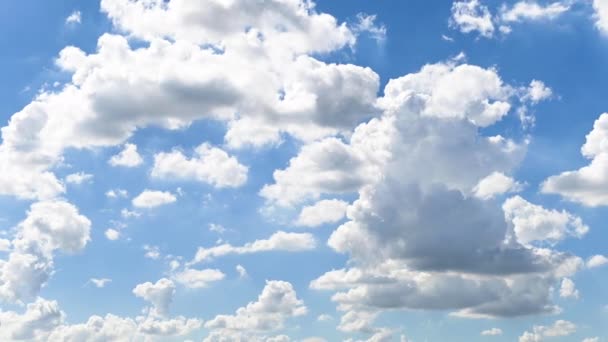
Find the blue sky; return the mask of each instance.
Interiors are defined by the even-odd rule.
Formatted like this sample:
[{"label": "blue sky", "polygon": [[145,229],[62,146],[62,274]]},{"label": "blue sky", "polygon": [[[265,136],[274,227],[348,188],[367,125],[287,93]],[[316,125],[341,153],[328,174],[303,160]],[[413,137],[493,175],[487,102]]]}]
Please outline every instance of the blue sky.
[{"label": "blue sky", "polygon": [[608,312],[603,292],[608,281],[605,220],[608,210],[608,113],[605,92],[608,87],[608,2],[601,0],[496,0],[371,2],[367,1],[284,0],[258,1],[115,0],[45,2],[26,0],[7,2],[0,14],[0,111],[2,126],[0,157],[0,340],[13,341],[514,341],[608,341],[604,325]]}]

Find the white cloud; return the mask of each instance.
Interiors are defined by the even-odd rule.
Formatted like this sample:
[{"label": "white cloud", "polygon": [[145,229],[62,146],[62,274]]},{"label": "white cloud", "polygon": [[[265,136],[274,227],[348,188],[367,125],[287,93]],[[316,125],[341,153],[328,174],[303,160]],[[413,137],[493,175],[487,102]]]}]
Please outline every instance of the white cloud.
[{"label": "white cloud", "polygon": [[452,6],[452,15],[450,21],[450,26],[459,30],[464,33],[469,33],[477,30],[481,36],[488,37],[492,37],[495,29],[490,12],[487,6],[481,4],[479,0],[466,0],[464,1],[455,1]]},{"label": "white cloud", "polygon": [[49,201],[37,202],[31,205],[26,218],[17,225],[15,236],[11,243],[13,247],[5,260],[0,260],[0,300],[12,302],[21,302],[25,300],[35,298],[54,272],[53,258],[57,251],[71,254],[81,251],[90,240],[91,221],[79,213],[77,208],[71,204],[60,200]]},{"label": "white cloud", "polygon": [[198,263],[207,261],[211,259],[231,254],[248,254],[273,251],[281,251],[294,252],[311,250],[316,247],[316,242],[312,234],[304,233],[290,233],[278,231],[267,239],[258,240],[241,246],[233,246],[229,244],[223,244],[208,248],[199,247],[193,260],[192,263]]},{"label": "white cloud", "polygon": [[590,338],[586,338],[581,341],[583,342],[600,342],[599,337],[594,337]]},{"label": "white cloud", "polygon": [[209,226],[209,231],[219,233],[217,234],[222,234],[226,232],[226,228],[221,225],[222,224],[210,223]]},{"label": "white cloud", "polygon": [[546,20],[551,20],[558,17],[570,9],[570,5],[563,2],[557,1],[543,6],[534,1],[519,1],[511,7],[503,5],[500,11],[500,18],[502,22],[508,23],[525,21]]},{"label": "white cloud", "polygon": [[141,213],[136,211],[132,211],[125,208],[123,208],[120,213],[122,218],[127,219],[132,218],[136,218],[141,216]]},{"label": "white cloud", "polygon": [[549,210],[537,205],[528,202],[519,196],[515,196],[506,200],[503,205],[506,220],[512,223],[515,234],[518,241],[525,245],[535,242],[546,242],[554,244],[568,237],[574,237],[581,238],[589,231],[589,227],[584,224],[580,218],[565,211]]},{"label": "white cloud", "polygon": [[162,153],[156,154],[154,158],[155,162],[151,174],[154,177],[168,179],[193,180],[201,182],[208,183],[220,188],[227,187],[238,187],[244,184],[247,179],[248,168],[238,162],[236,158],[229,155],[224,151],[205,143],[196,148],[194,157],[189,159],[180,152],[176,150],[168,153]]},{"label": "white cloud", "polygon": [[342,220],[345,216],[348,203],[344,201],[333,199],[335,200],[323,200],[318,202],[311,206],[303,207],[295,223],[297,226],[316,227],[326,223],[334,223]]},{"label": "white cloud", "polygon": [[104,288],[107,284],[111,282],[111,279],[105,278],[91,278],[89,281],[94,284],[95,287],[100,288]]},{"label": "white cloud", "polygon": [[119,231],[115,229],[110,228],[105,231],[104,234],[108,240],[114,241],[119,239],[121,235]]},{"label": "white cloud", "polygon": [[163,278],[154,283],[148,282],[137,285],[133,290],[133,294],[149,302],[153,305],[155,313],[161,315],[165,315],[169,312],[169,307],[173,299],[175,292],[175,286],[173,282],[167,278]]},{"label": "white cloud", "polygon": [[377,15],[370,15],[363,13],[358,13],[357,16],[357,21],[353,28],[356,33],[368,33],[371,37],[373,39],[380,43],[385,41],[386,39],[387,30],[385,26],[376,24]]},{"label": "white cloud", "polygon": [[[267,281],[266,285],[256,301],[249,304],[236,310],[236,315],[219,315],[205,323],[205,328],[210,329],[212,334],[204,341],[215,341],[213,334],[217,338],[221,336],[229,337],[234,334],[244,333],[251,334],[254,338],[257,332],[269,332],[282,329],[285,320],[289,318],[303,315],[307,313],[307,309],[302,300],[298,299],[295,291],[290,283],[282,281]],[[247,338],[240,340],[250,340]]]},{"label": "white cloud", "polygon": [[590,164],[574,171],[567,171],[558,175],[552,176],[545,180],[541,187],[542,192],[547,193],[558,194],[569,200],[577,202],[587,206],[603,206],[608,205],[608,167],[608,127],[608,113],[604,113],[595,121],[593,129],[586,137],[586,143],[581,147],[581,152],[586,158],[591,159]]},{"label": "white cloud", "polygon": [[0,322],[2,322],[2,329],[0,329],[0,339],[7,341],[28,340],[45,340],[45,336],[56,327],[63,323],[66,314],[60,310],[57,301],[49,301],[38,297],[35,301],[27,305],[24,314],[19,314],[12,311],[0,311]]},{"label": "white cloud", "polygon": [[[372,170],[369,177],[353,185],[360,197],[347,209],[347,221],[334,231],[327,244],[337,252],[348,255],[347,269],[328,272],[311,283],[311,288],[335,291],[332,298],[344,316],[383,312],[400,308],[416,310],[447,310],[459,317],[505,317],[558,312],[559,308],[551,301],[551,291],[562,278],[571,276],[584,266],[581,258],[549,248],[525,245],[517,241],[514,231],[498,202],[481,200],[470,195],[480,180],[495,172],[509,174],[521,162],[526,150],[527,140],[515,141],[499,135],[487,136],[482,128],[491,126],[509,114],[514,97],[520,103],[526,93],[503,83],[496,70],[450,61],[425,66],[418,72],[389,81],[377,105],[384,110],[382,117],[361,125],[347,142],[341,142],[340,149],[324,149],[322,155],[327,164],[316,163],[314,168],[301,168],[289,178],[305,184],[319,175],[358,174],[359,163],[351,163],[353,154]],[[335,191],[333,177],[326,177],[331,181],[303,196],[308,198]],[[576,231],[584,225],[566,214],[566,229]],[[287,188],[272,198],[289,197]],[[276,184],[291,185],[281,179],[275,173]],[[292,172],[293,160],[284,172]],[[370,323],[357,326],[372,328]],[[375,160],[367,155],[382,156]],[[313,154],[307,160],[321,157]]]},{"label": "white cloud", "polygon": [[209,269],[199,270],[188,268],[180,272],[175,274],[172,278],[179,283],[188,288],[202,288],[207,287],[211,283],[219,281],[225,278],[225,274],[217,269]]},{"label": "white cloud", "polygon": [[603,266],[607,264],[608,264],[608,258],[602,255],[594,255],[587,260],[586,264],[588,268],[595,268]]},{"label": "white cloud", "polygon": [[553,91],[548,87],[541,81],[537,80],[532,80],[528,88],[528,94],[524,98],[529,100],[533,103],[537,103],[541,101],[545,100],[549,98],[553,95]]},{"label": "white cloud", "polygon": [[579,292],[576,288],[575,283],[569,278],[564,278],[562,281],[559,291],[560,297],[565,298],[579,298]]},{"label": "white cloud", "polygon": [[492,329],[485,330],[481,332],[481,335],[484,336],[495,336],[502,335],[503,333],[503,331],[501,329],[497,328],[490,328]]},{"label": "white cloud", "polygon": [[156,246],[144,245],[143,248],[145,252],[144,257],[155,260],[159,259],[161,255],[160,256],[160,251],[158,247]]},{"label": "white cloud", "polygon": [[[100,7],[113,23],[112,34],[104,34],[98,39],[97,50],[89,54],[71,45],[63,49],[56,60],[60,71],[72,73],[72,80],[58,91],[43,91],[28,105],[12,116],[9,124],[2,129],[3,140],[0,149],[0,193],[31,199],[50,198],[66,191],[50,170],[61,161],[64,150],[69,148],[88,149],[117,146],[124,143],[138,129],[153,125],[169,129],[183,128],[199,118],[232,122],[246,119],[260,127],[270,127],[270,141],[280,135],[276,132],[290,134],[298,139],[309,140],[348,131],[373,114],[380,77],[370,69],[346,64],[327,64],[310,56],[317,53],[328,53],[354,46],[358,34],[329,14],[317,12],[310,1],[263,2],[252,5],[245,0],[239,0],[225,6],[200,3],[196,5],[132,2],[120,0],[103,0]],[[143,48],[130,46],[128,38],[138,38],[150,44]],[[232,19],[228,25],[212,19],[230,15]],[[240,146],[248,143],[246,136],[239,140]],[[256,135],[255,142],[269,140]]]},{"label": "white cloud", "polygon": [[80,24],[82,19],[82,17],[81,12],[76,10],[76,11],[73,12],[66,18],[65,23],[68,24]]},{"label": "white cloud", "polygon": [[140,194],[132,200],[132,204],[136,207],[141,208],[152,208],[172,203],[177,200],[175,196],[172,193],[168,192],[149,190],[146,189]]},{"label": "white cloud", "polygon": [[137,146],[136,145],[128,143],[124,145],[124,149],[116,155],[112,156],[108,162],[110,165],[115,166],[129,167],[129,168],[138,166],[143,163],[143,159],[140,155],[137,150]]},{"label": "white cloud", "polygon": [[562,320],[557,320],[553,325],[549,326],[534,326],[531,332],[526,331],[523,335],[519,337],[519,342],[537,342],[544,341],[546,337],[553,337],[568,336],[576,332],[577,326],[571,322]]},{"label": "white cloud", "polygon": [[109,190],[105,193],[106,197],[111,198],[124,198],[128,197],[128,193],[127,190],[121,189],[113,189]]},{"label": "white cloud", "polygon": [[493,173],[482,179],[479,182],[473,189],[473,192],[476,197],[484,199],[489,199],[494,197],[500,195],[510,192],[516,192],[520,191],[523,187],[521,183],[516,182],[513,178],[507,176],[502,173],[498,172],[493,172]]},{"label": "white cloud", "polygon": [[325,322],[333,320],[333,317],[331,315],[327,314],[322,314],[317,317],[317,321],[321,322]]},{"label": "white cloud", "polygon": [[593,6],[595,13],[596,26],[603,34],[608,34],[608,0],[593,0]]},{"label": "white cloud", "polygon": [[79,185],[80,184],[87,182],[89,182],[93,179],[93,175],[82,172],[77,172],[79,173],[74,173],[67,175],[65,179],[66,183]]},{"label": "white cloud", "polygon": [[240,264],[236,266],[236,270],[239,275],[240,278],[243,278],[248,276],[247,270],[241,265]]}]

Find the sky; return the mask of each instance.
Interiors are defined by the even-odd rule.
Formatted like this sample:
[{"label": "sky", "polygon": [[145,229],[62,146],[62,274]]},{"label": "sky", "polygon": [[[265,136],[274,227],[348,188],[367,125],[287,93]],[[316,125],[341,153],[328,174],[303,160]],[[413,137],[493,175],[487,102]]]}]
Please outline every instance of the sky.
[{"label": "sky", "polygon": [[61,1],[7,0],[0,15],[0,341],[261,341],[265,342],[380,341],[422,342],[446,341],[607,342],[608,230],[608,101],[608,0],[466,0],[462,1],[266,0],[139,0]]}]

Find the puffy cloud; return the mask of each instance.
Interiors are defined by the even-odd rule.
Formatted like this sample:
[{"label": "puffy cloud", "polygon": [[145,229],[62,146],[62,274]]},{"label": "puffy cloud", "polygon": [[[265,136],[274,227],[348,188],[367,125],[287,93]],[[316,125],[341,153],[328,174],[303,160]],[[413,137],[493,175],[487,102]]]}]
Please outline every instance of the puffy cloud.
[{"label": "puffy cloud", "polygon": [[553,95],[553,91],[548,87],[541,81],[537,80],[532,80],[527,90],[528,94],[524,98],[529,100],[533,103],[537,103],[541,101],[549,98]]},{"label": "puffy cloud", "polygon": [[[216,341],[217,335],[221,335],[229,337],[234,334],[245,333],[250,334],[254,336],[258,333],[268,332],[281,329],[286,319],[306,314],[307,310],[302,301],[298,299],[295,291],[290,283],[282,281],[267,281],[266,285],[256,301],[238,309],[235,315],[219,315],[204,324],[206,328],[212,330],[212,334],[206,341]],[[215,333],[216,339],[210,337]]]},{"label": "puffy cloud", "polygon": [[386,40],[387,28],[383,25],[379,25],[376,23],[377,15],[368,15],[364,13],[359,13],[357,16],[357,22],[352,29],[356,32],[365,32],[369,34],[372,38],[378,42],[383,42]]},{"label": "puffy cloud", "polygon": [[95,287],[100,288],[104,288],[107,284],[111,282],[111,279],[105,278],[91,278],[89,281],[94,284]]},{"label": "puffy cloud", "polygon": [[[356,192],[364,185],[376,181],[382,174],[382,168],[399,147],[410,161],[402,164],[406,176],[421,178],[420,174],[427,173],[430,182],[452,179],[450,186],[470,189],[472,180],[467,176],[466,186],[460,177],[456,177],[450,170],[467,168],[471,163],[478,164],[482,154],[485,162],[469,176],[476,176],[475,182],[493,172],[499,170],[508,171],[524,156],[525,146],[499,136],[476,138],[477,125],[482,127],[492,124],[506,115],[511,107],[509,100],[514,94],[513,88],[503,83],[495,70],[469,65],[459,65],[450,62],[427,65],[418,72],[389,81],[384,91],[385,96],[377,101],[387,114],[380,120],[374,119],[356,128],[348,144],[333,137],[305,145],[297,156],[291,159],[288,168],[274,171],[274,184],[267,185],[260,191],[261,195],[273,203],[284,206],[289,206],[311,199],[318,199],[321,194],[339,194]],[[443,144],[451,139],[452,154],[441,152],[449,147]],[[440,154],[447,156],[434,160],[428,156]],[[467,148],[476,152],[466,153]]]},{"label": "puffy cloud", "polygon": [[562,281],[559,291],[560,297],[565,298],[578,298],[579,296],[579,292],[576,288],[575,283],[569,278],[564,278]]},{"label": "puffy cloud", "polygon": [[113,190],[109,190],[105,193],[106,197],[111,198],[125,198],[129,195],[128,194],[127,190],[121,189],[111,189]]},{"label": "puffy cloud", "polygon": [[66,18],[65,19],[65,23],[69,25],[70,24],[80,24],[82,21],[82,13],[79,12],[81,11],[74,11]]},{"label": "puffy cloud", "polygon": [[501,329],[497,328],[490,328],[492,329],[485,330],[481,332],[481,335],[484,336],[495,336],[502,335],[503,331]]},{"label": "puffy cloud", "polygon": [[581,341],[583,342],[599,342],[599,337],[595,337],[591,338],[586,338]]},{"label": "puffy cloud", "polygon": [[500,17],[501,21],[506,23],[526,21],[543,20],[550,20],[558,17],[570,9],[570,5],[564,2],[557,1],[543,6],[534,1],[519,1],[510,7],[503,5],[500,11]]},{"label": "puffy cloud", "polygon": [[77,208],[71,204],[60,200],[36,202],[31,205],[26,218],[18,224],[15,236],[11,243],[13,248],[8,255],[6,260],[0,260],[0,300],[13,301],[20,301],[36,297],[41,288],[48,280],[53,272],[53,258],[56,251],[68,253],[75,253],[81,251],[90,240],[91,222],[84,216],[79,213]]},{"label": "puffy cloud", "polygon": [[149,190],[146,189],[136,197],[132,200],[132,204],[136,207],[141,208],[152,208],[172,203],[176,201],[176,197],[172,193],[168,192]]},{"label": "puffy cloud", "polygon": [[182,271],[173,275],[172,278],[179,283],[188,288],[202,288],[206,287],[211,283],[219,281],[225,278],[225,274],[217,269],[211,269],[197,270],[195,269],[187,268]]},{"label": "puffy cloud", "polygon": [[248,274],[246,269],[241,265],[240,264],[235,267],[235,268],[237,272],[238,273],[240,278],[248,277],[247,276]]},{"label": "puffy cloud", "polygon": [[292,205],[307,199],[317,199],[322,192],[335,193],[346,193],[355,191],[369,180],[372,175],[371,166],[366,165],[366,161],[354,151],[352,147],[335,138],[329,138],[304,146],[298,155],[290,160],[288,168],[274,171],[275,184],[264,186],[260,193],[263,197],[284,206]]},{"label": "puffy cloud", "polygon": [[494,172],[488,176],[479,181],[479,183],[473,188],[474,196],[484,199],[489,199],[494,197],[498,195],[504,194],[510,192],[516,192],[522,189],[522,185],[517,182],[512,178],[507,176],[502,173],[498,172]]},{"label": "puffy cloud", "polygon": [[167,153],[162,153],[156,154],[154,158],[155,162],[151,174],[153,177],[170,179],[195,180],[201,182],[208,183],[220,188],[225,187],[237,187],[243,185],[247,179],[248,168],[238,162],[236,158],[228,155],[225,151],[205,143],[195,148],[195,156],[190,160],[177,150]]},{"label": "puffy cloud", "polygon": [[316,242],[312,234],[304,233],[290,233],[278,231],[267,239],[258,240],[241,246],[233,246],[229,244],[223,244],[208,248],[199,247],[191,263],[193,264],[207,261],[211,259],[231,254],[248,254],[272,251],[281,251],[294,252],[311,250],[316,247]]},{"label": "puffy cloud", "polygon": [[194,331],[198,330],[202,325],[202,321],[198,319],[190,319],[180,316],[170,319],[162,320],[149,316],[144,319],[138,318],[138,331],[146,335],[157,336],[181,336],[189,334]]},{"label": "puffy cloud", "polygon": [[492,16],[487,6],[481,4],[479,0],[466,0],[464,1],[455,1],[452,6],[452,13],[450,21],[450,25],[464,33],[468,33],[476,31],[481,35],[485,37],[492,37],[495,30],[494,24],[492,20]]},{"label": "puffy cloud", "polygon": [[348,203],[344,201],[333,199],[335,200],[322,200],[310,206],[307,206],[302,209],[295,223],[297,226],[316,227],[326,223],[333,223],[342,220],[345,216]]},{"label": "puffy cloud", "polygon": [[534,326],[531,332],[526,331],[523,335],[519,337],[519,342],[537,342],[544,341],[548,337],[553,337],[568,336],[576,332],[577,326],[571,322],[563,320],[557,320],[553,325],[549,326]]},{"label": "puffy cloud", "polygon": [[62,325],[53,330],[48,337],[48,341],[91,341],[95,342],[110,341],[118,341],[122,342],[130,341],[137,336],[137,324],[133,319],[127,318],[122,318],[108,313],[105,317],[95,316],[91,316],[85,324]]},{"label": "puffy cloud", "polygon": [[[97,50],[88,54],[72,45],[63,49],[56,62],[60,70],[72,74],[72,81],[57,91],[44,90],[28,105],[12,116],[10,123],[2,129],[0,152],[0,193],[31,199],[45,199],[62,193],[66,190],[50,170],[62,160],[63,151],[69,148],[88,149],[121,145],[138,129],[153,125],[171,129],[183,128],[198,119],[212,119],[230,122],[255,122],[256,127],[274,127],[249,141],[247,135],[233,144],[234,132],[227,135],[229,144],[239,146],[273,140],[283,131],[300,139],[313,139],[349,130],[373,114],[380,77],[370,69],[352,65],[324,63],[309,56],[316,53],[327,53],[355,45],[357,33],[328,14],[316,12],[312,1],[296,0],[253,3],[248,0],[241,0],[228,4],[210,0],[194,5],[182,0],[166,3],[160,0],[144,1],[103,0],[100,7],[112,21],[115,34],[104,34],[98,39]],[[140,38],[149,43],[145,48],[133,48],[128,41],[130,37]],[[230,13],[230,25],[215,19]]]},{"label": "puffy cloud", "polygon": [[87,182],[89,182],[93,179],[93,175],[82,172],[77,172],[79,173],[74,173],[67,175],[65,179],[66,183],[79,185],[80,184]]},{"label": "puffy cloud", "polygon": [[137,285],[133,290],[133,294],[149,302],[153,305],[155,312],[160,315],[165,315],[167,314],[175,292],[175,285],[170,279],[163,278],[154,283],[148,282]]},{"label": "puffy cloud", "polygon": [[322,314],[317,317],[317,321],[321,322],[325,322],[333,320],[333,317],[331,315],[327,314]]},{"label": "puffy cloud", "polygon": [[[503,83],[495,70],[453,62],[426,65],[418,72],[389,81],[377,105],[383,109],[383,116],[359,127],[348,142],[340,142],[342,150],[363,160],[372,175],[357,185],[359,197],[347,210],[347,221],[333,232],[327,244],[336,251],[349,255],[349,268],[327,272],[311,283],[311,288],[337,292],[331,297],[346,318],[367,317],[367,324],[348,320],[345,326],[360,327],[370,333],[375,315],[387,310],[401,309],[428,310],[447,310],[461,317],[512,317],[521,315],[559,312],[559,308],[551,301],[552,288],[563,278],[570,276],[583,267],[581,258],[556,250],[523,244],[517,240],[512,223],[505,220],[505,214],[498,202],[484,200],[471,196],[481,180],[494,173],[509,174],[521,161],[525,153],[527,141],[516,142],[501,136],[485,136],[483,128],[492,125],[509,113],[514,96],[521,102],[527,94]],[[570,236],[565,232],[582,232],[585,226],[573,216],[565,213],[564,238]],[[358,172],[356,163],[345,167],[335,161],[330,171],[339,170],[350,176]],[[298,180],[322,174],[314,167],[315,173],[297,175]],[[342,162],[345,158],[332,158],[326,149],[324,159]],[[382,157],[374,159],[368,157],[370,150]],[[320,189],[320,193],[332,193],[331,188]]]},{"label": "puffy cloud", "polygon": [[27,305],[24,313],[20,314],[10,311],[0,311],[0,320],[2,323],[2,329],[0,329],[0,338],[7,341],[24,340],[43,340],[46,335],[56,327],[63,323],[65,314],[60,310],[57,301],[49,301],[38,297],[35,301]]},{"label": "puffy cloud", "polygon": [[82,19],[81,12],[76,10],[76,11],[73,12],[66,18],[65,23],[68,24],[80,24]]},{"label": "puffy cloud", "polygon": [[603,34],[608,34],[608,0],[593,0],[593,6],[595,13],[596,26]]},{"label": "puffy cloud", "polygon": [[608,113],[604,113],[595,121],[593,129],[586,137],[586,141],[581,149],[582,155],[591,160],[590,164],[574,171],[569,171],[550,177],[543,183],[541,188],[544,193],[549,193],[558,194],[569,200],[577,202],[587,206],[601,206],[608,205],[608,192],[605,190],[608,186],[608,142]]},{"label": "puffy cloud", "polygon": [[107,229],[104,233],[105,237],[109,240],[114,241],[118,240],[120,238],[121,234],[118,230],[110,228],[111,229]]},{"label": "puffy cloud", "polygon": [[112,156],[108,162],[111,166],[134,167],[138,166],[143,163],[143,159],[137,150],[137,146],[136,145],[128,143],[124,145],[124,149],[116,155]]},{"label": "puffy cloud", "polygon": [[608,258],[602,255],[594,255],[587,260],[586,264],[588,268],[595,268],[603,266],[607,264],[608,264]]},{"label": "puffy cloud", "polygon": [[526,245],[535,242],[546,242],[554,244],[568,237],[574,237],[581,238],[589,231],[589,227],[584,224],[580,218],[565,211],[549,210],[537,205],[528,202],[519,196],[515,196],[506,200],[503,206],[506,220],[512,223],[516,238],[521,243]]},{"label": "puffy cloud", "polygon": [[159,259],[161,255],[160,252],[159,248],[156,246],[145,245],[142,247],[145,252],[144,257],[155,260]]}]

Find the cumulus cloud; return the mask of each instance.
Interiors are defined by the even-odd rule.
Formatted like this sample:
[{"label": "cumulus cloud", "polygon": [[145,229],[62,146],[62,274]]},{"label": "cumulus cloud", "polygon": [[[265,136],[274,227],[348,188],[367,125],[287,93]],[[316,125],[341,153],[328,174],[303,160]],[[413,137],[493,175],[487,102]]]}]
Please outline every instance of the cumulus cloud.
[{"label": "cumulus cloud", "polygon": [[76,11],[73,12],[66,18],[65,23],[68,24],[80,24],[82,20],[82,16],[81,12],[76,10]]},{"label": "cumulus cloud", "polygon": [[124,149],[116,155],[112,156],[108,162],[111,166],[134,167],[138,166],[143,163],[143,159],[140,155],[137,150],[137,146],[136,145],[128,143],[124,145]]},{"label": "cumulus cloud", "polygon": [[452,8],[452,12],[449,23],[453,29],[457,29],[463,33],[477,32],[481,36],[487,38],[493,37],[496,30],[500,31],[503,34],[509,34],[512,30],[511,24],[523,22],[536,22],[554,20],[570,10],[572,1],[557,1],[546,4],[540,4],[534,0],[519,1],[510,5],[503,3],[498,10],[496,15],[493,15],[488,7],[479,0],[465,0],[463,1],[454,1]]},{"label": "cumulus cloud", "polygon": [[231,254],[248,254],[273,251],[281,251],[294,252],[311,250],[316,247],[316,242],[312,234],[304,233],[290,233],[278,231],[267,239],[256,240],[241,246],[233,246],[229,244],[223,244],[208,248],[199,247],[191,263],[198,263],[207,261],[211,259]]},{"label": "cumulus cloud", "polygon": [[608,258],[602,255],[594,255],[587,260],[586,264],[588,268],[595,268],[603,266],[607,264],[608,264]]},{"label": "cumulus cloud", "polygon": [[77,172],[79,173],[74,173],[67,175],[65,179],[66,183],[78,185],[84,183],[89,182],[93,179],[93,175],[82,172]]},{"label": "cumulus cloud", "polygon": [[109,240],[114,241],[118,240],[120,238],[121,234],[118,230],[112,228],[108,228],[104,233],[105,237]]},{"label": "cumulus cloud", "polygon": [[498,195],[504,194],[510,192],[516,192],[521,190],[523,186],[512,178],[505,175],[499,172],[495,172],[480,180],[479,183],[473,188],[474,196],[484,199],[489,199],[494,197]]},{"label": "cumulus cloud", "polygon": [[215,341],[223,337],[225,340],[243,333],[254,337],[258,334],[282,329],[285,321],[289,318],[303,315],[307,313],[307,309],[302,300],[298,299],[295,291],[290,283],[282,281],[267,281],[265,286],[258,298],[256,302],[251,302],[245,306],[238,309],[234,315],[219,315],[205,323],[205,328],[210,329],[212,334],[204,341]]},{"label": "cumulus cloud", "polygon": [[565,298],[578,298],[579,296],[579,292],[576,288],[575,283],[569,278],[564,278],[562,281],[559,291],[560,297]]},{"label": "cumulus cloud", "polygon": [[497,328],[490,328],[492,329],[485,330],[481,332],[481,335],[484,336],[495,336],[502,335],[503,333],[503,331],[501,329]]},{"label": "cumulus cloud", "polygon": [[168,153],[160,153],[155,155],[154,160],[154,166],[151,172],[152,177],[167,179],[193,180],[210,184],[220,188],[227,187],[237,187],[243,185],[247,179],[248,167],[240,164],[236,158],[229,155],[224,151],[205,143],[196,148],[194,157],[189,159],[180,152],[176,150]]},{"label": "cumulus cloud", "polygon": [[534,1],[519,1],[510,7],[504,4],[503,5],[500,10],[500,17],[501,21],[507,23],[524,21],[547,20],[555,19],[570,9],[570,5],[565,2],[558,1],[544,5],[539,4]]},{"label": "cumulus cloud", "polygon": [[235,268],[237,272],[238,273],[240,278],[243,278],[248,276],[247,270],[241,265],[240,264],[235,267]]},{"label": "cumulus cloud", "polygon": [[541,187],[542,192],[560,195],[566,199],[588,206],[603,206],[608,205],[608,193],[606,190],[608,187],[608,143],[608,113],[604,113],[595,121],[593,129],[586,137],[586,141],[581,150],[582,155],[591,160],[590,164],[577,170],[564,172],[558,175],[552,176],[545,180]]},{"label": "cumulus cloud", "polygon": [[[514,141],[501,136],[485,136],[481,128],[491,126],[510,113],[514,96],[521,101],[526,95],[503,83],[495,70],[454,62],[426,65],[418,72],[389,81],[378,104],[383,110],[383,116],[359,127],[340,151],[347,150],[374,166],[372,176],[359,183],[358,198],[347,210],[347,221],[334,231],[327,242],[331,249],[349,256],[348,268],[328,272],[311,282],[311,288],[337,292],[331,297],[343,313],[344,327],[373,332],[373,321],[380,312],[397,308],[447,310],[460,317],[505,317],[558,312],[559,308],[551,302],[552,290],[562,278],[570,276],[583,267],[583,259],[553,249],[526,244],[519,241],[512,222],[508,222],[499,203],[470,196],[481,180],[494,173],[509,174],[525,154],[527,141]],[[578,218],[567,213],[540,210],[539,217],[559,215],[559,223],[548,222],[547,226],[560,232],[559,239],[585,234],[586,228]],[[352,175],[357,172],[356,163],[344,166],[335,162],[332,167]],[[368,145],[380,158],[365,160]],[[300,180],[320,174],[316,173],[298,175]],[[347,159],[326,157],[330,160],[343,161]],[[327,194],[330,189],[320,189]]]},{"label": "cumulus cloud", "polygon": [[225,278],[225,274],[219,270],[215,269],[210,269],[198,270],[190,268],[187,268],[182,271],[174,274],[172,278],[179,283],[188,288],[202,288],[206,287],[211,283],[219,281]]},{"label": "cumulus cloud", "polygon": [[608,1],[604,0],[593,0],[593,7],[595,11],[595,23],[597,28],[604,34],[608,34]]},{"label": "cumulus cloud", "polygon": [[13,247],[5,260],[0,260],[0,300],[20,302],[26,300],[35,298],[51,276],[54,270],[53,259],[57,251],[73,254],[82,250],[90,240],[91,221],[79,213],[77,208],[72,204],[59,200],[51,201],[37,202],[31,205],[26,218],[18,224],[15,236],[11,243]]},{"label": "cumulus cloud", "polygon": [[24,340],[43,340],[47,333],[64,322],[65,317],[65,313],[59,309],[59,304],[55,301],[50,301],[38,297],[35,301],[27,305],[24,314],[19,314],[12,311],[0,311],[0,320],[2,323],[2,329],[0,329],[0,338],[7,341]]},{"label": "cumulus cloud", "polygon": [[103,288],[112,281],[110,280],[112,279],[104,278],[92,278],[89,280],[95,287],[99,288]]},{"label": "cumulus cloud", "polygon": [[348,203],[344,201],[333,199],[335,200],[322,200],[310,206],[307,206],[302,209],[295,223],[297,226],[316,227],[328,223],[334,223],[342,220],[345,216]]},{"label": "cumulus cloud", "polygon": [[[2,128],[3,139],[0,148],[0,193],[31,199],[50,198],[66,191],[50,170],[62,160],[63,153],[67,148],[89,149],[122,145],[138,129],[152,125],[172,129],[184,128],[199,118],[238,124],[242,119],[254,123],[255,127],[273,127],[260,134],[239,138],[237,142],[227,139],[231,146],[264,143],[286,133],[299,139],[308,140],[348,131],[373,114],[380,77],[370,69],[348,64],[328,64],[311,57],[317,53],[327,53],[354,46],[359,32],[326,13],[318,13],[311,1],[275,1],[252,4],[245,0],[222,5],[210,1],[188,6],[182,1],[129,2],[122,0],[102,0],[99,6],[113,24],[113,32],[99,37],[96,51],[88,53],[70,45],[61,51],[56,63],[60,71],[72,74],[72,80],[58,91],[42,90],[31,103],[13,115],[8,125]],[[138,38],[150,44],[143,48],[131,46],[128,38]],[[119,164],[135,165],[119,154],[116,160]],[[230,24],[212,20],[230,14]],[[234,138],[240,135],[229,132],[226,137]],[[125,145],[127,152],[134,148]]]},{"label": "cumulus cloud", "polygon": [[173,194],[169,192],[150,190],[146,189],[136,197],[132,200],[132,204],[136,207],[141,208],[152,208],[172,203],[178,199]]},{"label": "cumulus cloud", "polygon": [[546,242],[554,244],[568,237],[574,237],[581,238],[589,231],[589,227],[582,222],[581,218],[573,215],[565,211],[549,210],[537,205],[528,202],[519,196],[515,196],[506,200],[503,206],[506,220],[512,223],[517,240],[521,243],[526,245],[535,242]]},{"label": "cumulus cloud", "polygon": [[537,342],[544,341],[548,337],[553,337],[568,336],[576,332],[577,326],[573,323],[568,321],[562,320],[557,320],[553,325],[549,326],[534,326],[531,332],[526,330],[523,335],[519,337],[519,342]]},{"label": "cumulus cloud", "polygon": [[149,302],[153,305],[155,312],[160,315],[166,315],[169,310],[169,306],[172,302],[175,291],[175,286],[173,282],[167,278],[163,278],[154,283],[148,282],[137,285],[133,290],[133,294]]},{"label": "cumulus cloud", "polygon": [[110,190],[109,190],[105,193],[106,197],[111,198],[126,198],[128,195],[128,191],[124,189],[112,189]]},{"label": "cumulus cloud", "polygon": [[485,37],[491,37],[495,30],[494,24],[492,20],[492,16],[487,6],[481,4],[479,0],[467,0],[463,1],[455,1],[452,6],[452,15],[450,21],[450,25],[464,33],[469,33],[475,31],[479,32],[479,34]]}]

